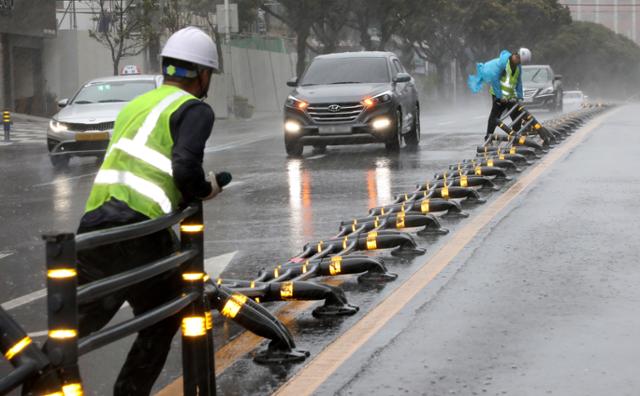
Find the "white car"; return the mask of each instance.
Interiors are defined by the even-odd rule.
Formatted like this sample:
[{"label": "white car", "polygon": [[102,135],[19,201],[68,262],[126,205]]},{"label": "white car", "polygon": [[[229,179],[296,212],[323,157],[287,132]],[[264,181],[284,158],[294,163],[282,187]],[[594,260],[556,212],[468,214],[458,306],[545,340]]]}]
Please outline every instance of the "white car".
[{"label": "white car", "polygon": [[72,156],[93,156],[101,158],[106,151],[117,115],[126,104],[136,97],[154,89],[161,85],[163,80],[161,75],[129,75],[127,76],[116,76],[94,79],[83,85],[71,99],[62,99],[57,103],[61,109],[50,121],[47,133],[47,143],[51,162],[54,167],[65,167]]},{"label": "white car", "polygon": [[565,105],[570,106],[580,106],[586,102],[587,98],[582,91],[576,90],[572,91],[565,91],[563,94],[563,101]]}]

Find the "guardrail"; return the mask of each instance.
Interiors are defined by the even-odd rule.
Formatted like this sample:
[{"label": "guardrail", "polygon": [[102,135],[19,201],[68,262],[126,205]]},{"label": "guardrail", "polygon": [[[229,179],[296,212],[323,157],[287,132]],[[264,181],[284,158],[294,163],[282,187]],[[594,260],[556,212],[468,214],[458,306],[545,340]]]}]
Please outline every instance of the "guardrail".
[{"label": "guardrail", "polygon": [[[82,395],[83,388],[78,365],[79,357],[151,326],[173,315],[182,315],[182,355],[184,386],[184,395],[215,395],[214,351],[211,314],[208,299],[204,292],[204,283],[208,277],[204,272],[202,203],[198,202],[178,213],[134,224],[76,235],[69,233],[44,235],[46,244],[48,336],[45,349],[39,349],[25,331],[0,307],[0,350],[15,368],[8,376],[0,380],[0,396],[25,383],[30,381],[30,392],[39,395]],[[78,332],[78,306],[105,296],[123,288],[131,287],[158,275],[180,269],[184,283],[182,295],[141,315],[80,338]],[[180,249],[177,253],[148,264],[78,287],[76,257],[78,251],[137,238],[169,228],[180,223]]]}]

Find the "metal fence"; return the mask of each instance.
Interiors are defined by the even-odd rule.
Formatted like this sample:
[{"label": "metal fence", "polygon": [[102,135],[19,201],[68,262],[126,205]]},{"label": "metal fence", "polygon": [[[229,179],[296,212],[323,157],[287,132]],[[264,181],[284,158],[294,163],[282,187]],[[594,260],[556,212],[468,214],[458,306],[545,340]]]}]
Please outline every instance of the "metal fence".
[{"label": "metal fence", "polygon": [[[151,326],[173,315],[181,315],[184,395],[215,395],[214,351],[211,313],[208,300],[204,293],[204,283],[207,279],[204,269],[203,246],[203,225],[202,203],[196,203],[182,211],[155,219],[129,225],[77,235],[69,233],[44,235],[46,246],[48,337],[45,348],[40,349],[7,312],[0,308],[0,350],[15,369],[0,381],[0,395],[4,395],[28,381],[33,384],[32,393],[40,395],[82,395],[83,387],[78,364],[79,357]],[[116,291],[136,285],[158,275],[180,269],[184,283],[182,295],[143,314],[80,338],[78,332],[78,306],[108,295]],[[180,223],[180,249],[176,253],[145,265],[78,287],[76,257],[78,251],[138,238],[172,227]]]}]

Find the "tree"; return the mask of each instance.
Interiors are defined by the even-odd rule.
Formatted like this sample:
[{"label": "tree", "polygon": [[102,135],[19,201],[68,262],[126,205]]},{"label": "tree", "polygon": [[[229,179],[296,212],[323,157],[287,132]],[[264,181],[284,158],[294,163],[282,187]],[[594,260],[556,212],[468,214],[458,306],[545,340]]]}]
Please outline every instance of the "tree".
[{"label": "tree", "polygon": [[323,0],[323,6],[317,11],[319,11],[312,25],[312,30],[318,40],[322,46],[317,48],[311,48],[317,53],[331,53],[336,52],[342,34],[349,21],[352,8],[351,3],[343,0]]},{"label": "tree", "polygon": [[111,57],[113,64],[113,72],[116,76],[119,72],[119,64],[122,57],[138,55],[145,47],[147,43],[147,38],[143,32],[143,28],[145,25],[145,14],[142,8],[143,2],[135,0],[96,0],[89,3],[94,15],[98,15],[94,18],[97,28],[89,31],[89,35],[105,46],[110,50]]},{"label": "tree", "polygon": [[268,14],[276,18],[284,23],[293,31],[296,36],[297,69],[297,75],[301,77],[306,67],[306,51],[308,46],[307,41],[311,34],[311,26],[322,14],[323,4],[317,0],[280,0],[281,11],[272,5],[274,3],[259,2],[259,7]]},{"label": "tree", "polygon": [[[366,50],[384,50],[392,37],[405,22],[407,17],[414,13],[420,5],[419,2],[403,0],[353,0],[353,11],[351,15],[350,27],[359,32],[361,46]],[[371,33],[372,30],[377,32],[377,40],[373,40]]]},{"label": "tree", "polygon": [[588,92],[596,92],[600,95],[626,99],[640,91],[640,47],[631,40],[610,30],[602,25],[588,22],[573,22],[572,24],[563,26],[557,34],[538,44],[536,50],[540,63],[547,63],[553,65],[554,71],[563,75],[565,89],[572,87],[579,88]]}]

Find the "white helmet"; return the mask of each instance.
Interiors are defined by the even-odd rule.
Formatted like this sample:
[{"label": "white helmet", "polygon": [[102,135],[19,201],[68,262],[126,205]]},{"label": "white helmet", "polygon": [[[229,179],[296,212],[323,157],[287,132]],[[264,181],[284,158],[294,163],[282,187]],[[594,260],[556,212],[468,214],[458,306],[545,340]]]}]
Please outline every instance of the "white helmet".
[{"label": "white helmet", "polygon": [[219,60],[216,46],[212,38],[203,31],[195,27],[186,27],[176,32],[169,37],[162,51],[161,56],[185,61],[218,70],[219,65]]},{"label": "white helmet", "polygon": [[527,63],[531,61],[531,51],[528,49],[524,47],[519,49],[518,53],[520,57],[521,61],[521,63]]}]

